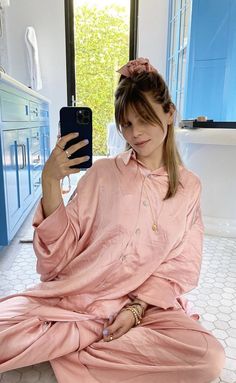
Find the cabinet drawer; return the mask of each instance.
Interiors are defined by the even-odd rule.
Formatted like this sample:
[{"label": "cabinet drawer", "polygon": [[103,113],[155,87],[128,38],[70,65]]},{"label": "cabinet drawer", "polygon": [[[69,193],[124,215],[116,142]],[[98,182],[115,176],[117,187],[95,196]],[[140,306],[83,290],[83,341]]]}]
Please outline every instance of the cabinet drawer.
[{"label": "cabinet drawer", "polygon": [[36,103],[32,101],[30,101],[29,110],[30,108],[30,120],[33,121],[38,121],[39,119],[39,104]]},{"label": "cabinet drawer", "polygon": [[1,92],[0,94],[1,100],[2,120],[3,122],[18,121],[29,121],[29,104],[28,100],[25,99],[15,95],[11,95],[6,92]]}]

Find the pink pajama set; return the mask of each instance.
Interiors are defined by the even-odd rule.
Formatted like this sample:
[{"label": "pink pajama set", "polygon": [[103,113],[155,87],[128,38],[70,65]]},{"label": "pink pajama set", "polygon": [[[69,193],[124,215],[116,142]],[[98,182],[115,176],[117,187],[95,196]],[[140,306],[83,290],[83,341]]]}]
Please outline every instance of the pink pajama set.
[{"label": "pink pajama set", "polygon": [[[130,149],[114,158],[97,160],[79,181],[76,195],[66,207],[62,203],[55,212],[45,219],[40,202],[33,221],[35,229],[34,247],[37,258],[37,270],[41,275],[41,283],[19,294],[0,299],[0,372],[49,360],[59,383],[158,383],[206,383],[218,377],[224,365],[225,353],[219,341],[198,322],[198,315],[190,312],[188,302],[182,295],[197,287],[201,267],[203,232],[200,208],[200,198],[201,186],[198,177],[180,165],[180,185],[174,198],[163,201],[168,185],[168,175],[163,167],[153,171],[147,170],[137,159]],[[141,324],[130,329],[126,334],[110,342],[103,342],[102,335],[104,322],[111,315],[116,315],[124,305],[132,301],[135,296],[149,304]],[[151,229],[154,221],[157,225],[157,231]]]}]

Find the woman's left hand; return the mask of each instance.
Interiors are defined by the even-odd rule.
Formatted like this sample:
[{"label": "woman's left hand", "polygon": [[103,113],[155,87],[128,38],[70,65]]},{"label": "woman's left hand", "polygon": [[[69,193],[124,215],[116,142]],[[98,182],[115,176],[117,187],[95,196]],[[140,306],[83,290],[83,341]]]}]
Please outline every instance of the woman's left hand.
[{"label": "woman's left hand", "polygon": [[114,320],[113,320],[112,316],[108,321],[105,322],[103,332],[103,340],[106,341],[111,341],[118,338],[123,335],[127,332],[133,327],[135,323],[135,319],[131,311],[130,310],[126,310],[119,313]]}]

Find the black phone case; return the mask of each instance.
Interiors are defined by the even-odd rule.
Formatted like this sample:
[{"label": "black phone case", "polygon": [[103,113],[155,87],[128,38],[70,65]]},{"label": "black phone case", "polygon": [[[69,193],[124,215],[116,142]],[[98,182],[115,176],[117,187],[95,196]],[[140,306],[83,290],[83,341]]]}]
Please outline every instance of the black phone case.
[{"label": "black phone case", "polygon": [[86,169],[92,166],[92,110],[87,107],[62,107],[60,110],[60,126],[61,136],[63,136],[74,132],[78,132],[79,136],[71,140],[66,144],[65,149],[69,148],[72,145],[82,140],[86,139],[90,140],[88,144],[71,155],[70,159],[76,158],[84,156],[90,156],[89,160],[78,165],[71,166],[71,168],[75,168]]}]

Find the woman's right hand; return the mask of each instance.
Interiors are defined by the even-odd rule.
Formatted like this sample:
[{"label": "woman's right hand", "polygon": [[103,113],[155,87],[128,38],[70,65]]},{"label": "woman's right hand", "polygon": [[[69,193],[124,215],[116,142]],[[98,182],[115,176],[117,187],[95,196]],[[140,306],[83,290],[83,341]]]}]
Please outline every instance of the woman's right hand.
[{"label": "woman's right hand", "polygon": [[71,133],[64,136],[58,140],[56,145],[52,151],[49,158],[45,164],[42,174],[42,178],[53,181],[59,181],[65,177],[71,174],[77,173],[81,170],[78,168],[71,168],[71,166],[80,164],[88,160],[90,158],[87,156],[79,157],[74,159],[70,159],[70,155],[77,151],[79,149],[87,145],[89,141],[84,140],[77,143],[71,146],[65,151],[64,148],[67,142],[68,142],[76,137],[78,137],[78,133]]}]

